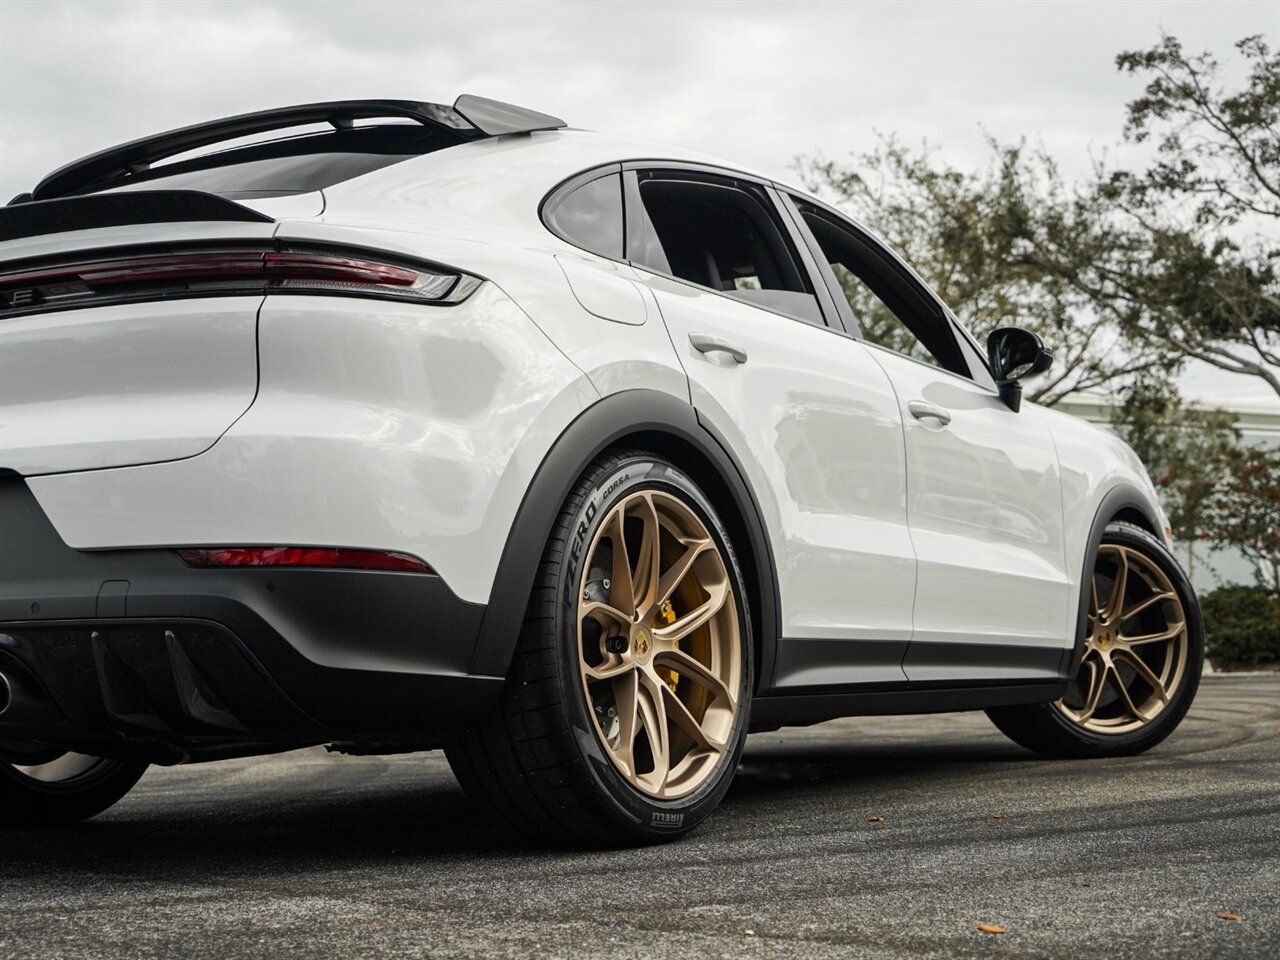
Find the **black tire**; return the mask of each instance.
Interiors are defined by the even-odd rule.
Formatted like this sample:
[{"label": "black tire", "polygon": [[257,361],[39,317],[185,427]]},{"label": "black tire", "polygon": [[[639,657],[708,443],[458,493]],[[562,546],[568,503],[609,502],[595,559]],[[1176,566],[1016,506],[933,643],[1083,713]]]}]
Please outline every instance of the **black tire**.
[{"label": "black tire", "polygon": [[1199,605],[1191,583],[1166,544],[1146,530],[1128,522],[1116,521],[1108,525],[1102,540],[1103,545],[1116,545],[1138,551],[1156,564],[1169,580],[1183,608],[1187,638],[1184,669],[1177,687],[1170,693],[1168,705],[1147,724],[1133,731],[1111,734],[1092,731],[1073,722],[1053,702],[996,708],[985,711],[998,729],[1019,745],[1048,756],[1062,758],[1098,758],[1132,755],[1146,751],[1168,737],[1184,718],[1196,695],[1203,666],[1204,648],[1204,627]]},{"label": "black tire", "polygon": [[[751,627],[740,571],[729,538],[708,499],[682,470],[658,455],[635,451],[604,455],[588,468],[562,507],[545,548],[505,686],[495,709],[484,721],[446,743],[446,757],[467,794],[519,832],[553,843],[612,847],[668,841],[693,829],[715,809],[731,783],[746,735],[753,678]],[[658,801],[632,786],[606,757],[581,684],[577,644],[578,605],[588,562],[584,554],[613,506],[631,494],[648,488],[674,495],[696,514],[715,541],[729,576],[737,612],[742,660],[737,712],[723,753],[709,778],[686,797]]]},{"label": "black tire", "polygon": [[141,762],[101,759],[80,773],[55,781],[37,779],[21,769],[58,760],[65,755],[59,751],[22,744],[2,743],[0,747],[0,826],[10,829],[54,826],[75,823],[92,817],[111,807],[129,792],[147,769],[148,764]]}]

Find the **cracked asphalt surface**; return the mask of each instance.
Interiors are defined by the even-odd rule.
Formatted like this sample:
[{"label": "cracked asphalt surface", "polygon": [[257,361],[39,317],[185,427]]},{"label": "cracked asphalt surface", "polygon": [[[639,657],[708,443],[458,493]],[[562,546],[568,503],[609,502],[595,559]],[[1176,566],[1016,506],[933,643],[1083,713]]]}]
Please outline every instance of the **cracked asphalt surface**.
[{"label": "cracked asphalt surface", "polygon": [[[381,955],[463,957],[851,957],[1260,958],[1280,955],[1280,677],[1205,677],[1198,700],[1178,733],[1144,757],[1107,761],[1043,761],[1005,740],[980,713],[848,720],[751,737],[741,771],[721,811],[684,842],[628,852],[563,852],[528,847],[475,815],[440,754],[358,759],[319,751],[148,772],[136,790],[112,811],[73,829],[0,833],[0,957],[349,957]],[[982,921],[1007,928],[999,937],[977,931]]]}]

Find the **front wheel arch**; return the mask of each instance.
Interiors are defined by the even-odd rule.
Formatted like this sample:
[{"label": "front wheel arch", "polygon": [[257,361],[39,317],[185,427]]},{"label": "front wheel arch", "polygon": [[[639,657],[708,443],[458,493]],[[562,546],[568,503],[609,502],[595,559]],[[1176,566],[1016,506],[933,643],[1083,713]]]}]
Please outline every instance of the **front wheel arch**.
[{"label": "front wheel arch", "polygon": [[[1081,562],[1079,583],[1083,586],[1091,575],[1096,556],[1109,524],[1118,521],[1128,522],[1140,527],[1158,538],[1163,539],[1161,525],[1149,498],[1132,484],[1122,483],[1109,490],[1101,499],[1095,511]],[[1065,679],[1072,679],[1079,669],[1084,655],[1087,630],[1087,594],[1081,589],[1078,603],[1073,645],[1064,654],[1060,674]]]}]

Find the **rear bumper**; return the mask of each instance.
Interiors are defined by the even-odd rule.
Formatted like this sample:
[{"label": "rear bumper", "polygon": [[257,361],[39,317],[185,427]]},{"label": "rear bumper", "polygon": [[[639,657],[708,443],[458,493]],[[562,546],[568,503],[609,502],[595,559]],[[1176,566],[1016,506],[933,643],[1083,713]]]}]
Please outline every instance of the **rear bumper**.
[{"label": "rear bumper", "polygon": [[170,549],[76,551],[62,542],[20,477],[0,478],[0,671],[10,678],[9,704],[0,716],[0,739],[35,740],[112,755],[131,754],[172,761],[331,741],[360,741],[423,746],[480,714],[496,699],[502,679],[467,674],[485,607],[460,600],[438,576],[394,572],[249,568],[191,569]]}]

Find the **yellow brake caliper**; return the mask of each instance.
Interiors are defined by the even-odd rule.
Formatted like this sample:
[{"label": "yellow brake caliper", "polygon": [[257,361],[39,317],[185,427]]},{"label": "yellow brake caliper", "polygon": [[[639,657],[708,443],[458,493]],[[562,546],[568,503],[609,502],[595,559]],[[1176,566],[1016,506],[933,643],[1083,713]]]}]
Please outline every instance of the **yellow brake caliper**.
[{"label": "yellow brake caliper", "polygon": [[[664,619],[666,624],[670,625],[674,623],[676,619],[676,615],[674,609],[669,601],[663,601],[659,609],[659,616]],[[675,693],[679,680],[679,674],[673,670],[668,670],[669,676],[668,685],[672,692]],[[673,642],[675,647],[678,650],[679,644],[678,640]]]}]

